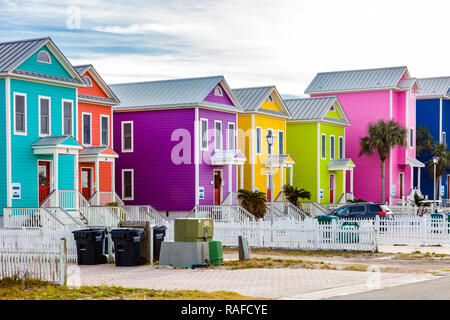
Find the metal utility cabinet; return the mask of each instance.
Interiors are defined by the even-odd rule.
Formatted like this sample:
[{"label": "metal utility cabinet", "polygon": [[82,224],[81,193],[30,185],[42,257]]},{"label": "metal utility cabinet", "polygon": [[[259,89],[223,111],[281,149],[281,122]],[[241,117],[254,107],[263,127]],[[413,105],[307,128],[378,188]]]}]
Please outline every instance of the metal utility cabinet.
[{"label": "metal utility cabinet", "polygon": [[205,242],[213,240],[214,230],[214,223],[213,219],[203,218],[185,218],[181,219],[174,219],[174,238],[175,242]]}]

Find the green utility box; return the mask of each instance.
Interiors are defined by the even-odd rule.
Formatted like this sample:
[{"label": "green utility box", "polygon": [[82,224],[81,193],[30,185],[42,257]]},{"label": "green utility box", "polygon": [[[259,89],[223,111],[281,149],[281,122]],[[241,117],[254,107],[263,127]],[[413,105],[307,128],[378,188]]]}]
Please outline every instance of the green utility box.
[{"label": "green utility box", "polygon": [[174,231],[175,235],[174,238],[175,242],[207,242],[213,240],[214,228],[214,223],[213,219],[205,218],[184,218],[182,219],[175,219],[174,226]]},{"label": "green utility box", "polygon": [[215,266],[223,265],[223,257],[222,242],[220,241],[209,241],[209,259],[211,263]]},{"label": "green utility box", "polygon": [[355,232],[355,233],[350,231],[355,231],[359,230],[359,224],[356,222],[344,222],[341,227],[342,230],[345,230],[339,233],[339,242],[342,243],[359,243],[359,234]]}]

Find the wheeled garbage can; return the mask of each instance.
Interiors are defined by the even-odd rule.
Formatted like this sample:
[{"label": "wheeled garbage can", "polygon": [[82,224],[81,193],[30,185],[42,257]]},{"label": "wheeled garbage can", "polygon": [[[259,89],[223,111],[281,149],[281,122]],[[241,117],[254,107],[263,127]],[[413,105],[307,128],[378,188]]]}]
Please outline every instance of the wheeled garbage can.
[{"label": "wheeled garbage can", "polygon": [[161,248],[161,244],[164,240],[167,227],[163,225],[157,225],[153,227],[153,260],[158,261],[159,261],[159,259]]},{"label": "wheeled garbage can", "polygon": [[73,231],[75,242],[76,240],[77,254],[77,261],[79,265],[93,265],[105,263],[108,261],[105,255],[103,255],[104,247],[104,242],[107,231],[106,229],[83,229]]},{"label": "wheeled garbage can", "polygon": [[124,228],[120,229],[115,229],[111,231],[111,238],[114,243],[115,261],[115,266],[136,266],[144,263],[144,257],[141,257],[141,247],[142,241],[144,237],[144,229],[136,228]]}]

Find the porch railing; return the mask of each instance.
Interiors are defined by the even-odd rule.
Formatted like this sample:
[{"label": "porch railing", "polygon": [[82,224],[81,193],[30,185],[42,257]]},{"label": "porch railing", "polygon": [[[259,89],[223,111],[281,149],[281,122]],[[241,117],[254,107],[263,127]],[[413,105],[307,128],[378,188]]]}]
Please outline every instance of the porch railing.
[{"label": "porch railing", "polygon": [[150,205],[140,206],[135,205],[133,206],[126,206],[122,207],[129,213],[133,220],[142,221],[149,221],[153,224],[164,224],[166,221],[159,213],[157,210]]},{"label": "porch railing", "polygon": [[239,221],[243,222],[248,221],[254,221],[255,219],[253,215],[242,207],[241,206],[223,205],[200,205],[194,207],[193,212],[196,217],[211,218],[216,220],[231,221]]},{"label": "porch railing", "polygon": [[4,216],[4,228],[36,228],[57,229],[61,229],[65,227],[65,224],[59,219],[50,211],[46,208],[3,208]]},{"label": "porch railing", "polygon": [[310,216],[314,217],[314,216],[327,214],[330,212],[325,207],[320,204],[316,202],[300,202],[300,209],[305,212]]},{"label": "porch railing", "polygon": [[89,226],[108,227],[118,227],[119,223],[121,220],[120,216],[107,207],[97,206],[89,206],[83,208],[82,211],[83,216],[85,217],[87,221]]},{"label": "porch railing", "polygon": [[98,206],[104,206],[109,203],[117,203],[118,205],[123,207],[124,203],[117,194],[116,192],[102,192],[104,191],[98,192],[96,191],[88,200],[91,205]]},{"label": "porch railing", "polygon": [[64,208],[66,210],[76,210],[76,194],[75,190],[53,190],[46,199],[42,202],[41,207],[53,208],[58,207]]}]

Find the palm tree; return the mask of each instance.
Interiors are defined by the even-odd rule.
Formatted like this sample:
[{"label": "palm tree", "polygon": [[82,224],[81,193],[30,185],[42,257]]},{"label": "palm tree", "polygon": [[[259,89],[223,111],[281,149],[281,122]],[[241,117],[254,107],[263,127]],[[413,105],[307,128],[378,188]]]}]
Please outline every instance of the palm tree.
[{"label": "palm tree", "polygon": [[429,134],[428,128],[421,125],[417,130],[416,133],[416,154],[417,156],[421,154],[423,152],[428,152],[433,150],[434,146],[434,140],[430,133]]},{"label": "palm tree", "polygon": [[294,205],[298,207],[299,207],[300,203],[299,204],[299,199],[311,199],[311,193],[302,188],[303,189],[297,189],[299,188],[287,184],[283,186],[283,191],[286,195],[286,199]]},{"label": "palm tree", "polygon": [[266,213],[266,194],[262,192],[253,192],[248,190],[242,189],[238,189],[238,199],[240,202],[241,206],[254,215],[256,219],[263,219]]},{"label": "palm tree", "polygon": [[381,195],[382,203],[385,203],[385,162],[387,157],[392,149],[397,146],[406,146],[406,141],[407,133],[406,129],[393,120],[385,121],[381,119],[377,122],[368,124],[368,136],[362,137],[360,139],[360,156],[364,154],[371,156],[376,150],[380,158],[381,174]]},{"label": "palm tree", "polygon": [[450,153],[445,143],[435,143],[432,152],[432,157],[428,162],[427,160],[426,166],[428,170],[430,178],[434,180],[434,166],[432,158],[437,156],[438,162],[436,165],[436,190],[440,190],[438,187],[440,179],[447,171],[449,167],[450,161]]}]

